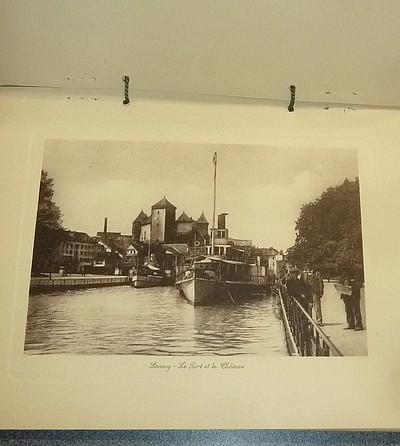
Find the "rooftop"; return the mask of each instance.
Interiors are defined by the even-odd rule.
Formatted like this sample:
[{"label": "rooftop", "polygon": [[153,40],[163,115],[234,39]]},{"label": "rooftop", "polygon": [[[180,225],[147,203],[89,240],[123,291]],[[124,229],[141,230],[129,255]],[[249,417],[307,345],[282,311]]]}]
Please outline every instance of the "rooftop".
[{"label": "rooftop", "polygon": [[134,223],[141,222],[146,219],[148,218],[147,214],[144,213],[143,208],[141,211],[134,221]]},{"label": "rooftop", "polygon": [[171,208],[176,209],[176,207],[166,199],[165,195],[161,200],[152,206],[152,209],[160,209]]},{"label": "rooftop", "polygon": [[208,222],[204,214],[204,212],[202,212],[202,213],[198,220],[197,219],[197,223],[207,223],[208,225]]},{"label": "rooftop", "polygon": [[184,212],[182,212],[182,213],[178,219],[177,218],[177,222],[187,223],[191,223],[195,221]]}]

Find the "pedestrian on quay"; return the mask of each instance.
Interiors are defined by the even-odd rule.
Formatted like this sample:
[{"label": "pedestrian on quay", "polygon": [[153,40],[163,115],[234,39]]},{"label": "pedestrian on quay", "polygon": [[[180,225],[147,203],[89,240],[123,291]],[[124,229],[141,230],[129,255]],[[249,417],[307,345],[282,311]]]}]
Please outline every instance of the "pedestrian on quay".
[{"label": "pedestrian on quay", "polygon": [[345,307],[346,318],[348,326],[343,329],[348,330],[353,329],[356,331],[360,331],[364,329],[362,321],[361,310],[360,305],[362,282],[361,278],[355,274],[349,273],[343,275],[340,281],[341,284],[349,286],[351,289],[351,294],[345,294],[341,293],[341,299],[343,300]]},{"label": "pedestrian on quay", "polygon": [[321,299],[323,295],[324,291],[324,285],[321,273],[319,271],[315,266],[312,266],[308,263],[307,263],[302,274],[302,280],[306,291],[306,295],[307,299],[310,302],[309,309],[310,307],[309,314],[311,314],[311,308],[314,307],[315,317],[316,321],[319,326],[323,326],[322,314]]},{"label": "pedestrian on quay", "polygon": [[312,307],[313,303],[312,298],[312,287],[308,274],[308,266],[306,265],[300,269],[299,276],[299,280],[301,281],[303,298],[304,305],[303,305],[309,315],[312,316]]},{"label": "pedestrian on quay", "polygon": [[300,279],[299,268],[295,267],[291,267],[289,270],[288,277],[286,281],[286,286],[288,294],[296,299],[303,308],[308,312],[309,303],[305,296],[305,291],[303,281]]}]

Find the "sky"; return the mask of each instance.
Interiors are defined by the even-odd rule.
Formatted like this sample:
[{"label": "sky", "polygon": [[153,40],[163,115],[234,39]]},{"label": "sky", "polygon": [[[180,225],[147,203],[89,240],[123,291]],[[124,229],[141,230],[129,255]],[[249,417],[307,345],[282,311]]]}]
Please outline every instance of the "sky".
[{"label": "sky", "polygon": [[61,209],[64,227],[71,230],[86,232],[91,236],[103,230],[104,218],[108,217],[108,231],[131,234],[131,224],[142,209],[149,215],[152,205],[165,197],[177,207],[176,218],[183,212],[195,219],[204,211],[211,228],[212,218],[214,165],[212,161],[214,151],[218,153],[217,172],[217,193],[216,214],[226,212],[229,235],[234,238],[251,239],[254,245],[261,247],[272,247],[284,251],[295,243],[295,224],[302,205],[319,197],[328,187],[339,185],[347,178],[351,180],[358,176],[357,151],[353,149],[305,148],[210,144],[198,144],[151,142],[48,140],[45,145],[43,168],[54,181],[54,200]]}]

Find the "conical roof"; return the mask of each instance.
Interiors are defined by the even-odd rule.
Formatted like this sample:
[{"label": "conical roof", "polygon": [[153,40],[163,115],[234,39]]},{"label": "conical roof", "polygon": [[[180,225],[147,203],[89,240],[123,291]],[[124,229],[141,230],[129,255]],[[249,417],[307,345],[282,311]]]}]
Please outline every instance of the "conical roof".
[{"label": "conical roof", "polygon": [[182,212],[182,213],[178,219],[177,218],[177,222],[178,222],[186,223],[193,222],[195,221],[184,212]]},{"label": "conical roof", "polygon": [[171,208],[176,209],[176,207],[166,199],[165,195],[161,200],[152,206],[152,209],[160,209]]},{"label": "conical roof", "polygon": [[201,216],[199,218],[196,223],[207,223],[208,225],[208,222],[204,214],[204,212],[202,212]]},{"label": "conical roof", "polygon": [[148,216],[144,213],[143,208],[141,211],[134,221],[134,223],[141,222],[144,220],[148,218]]}]

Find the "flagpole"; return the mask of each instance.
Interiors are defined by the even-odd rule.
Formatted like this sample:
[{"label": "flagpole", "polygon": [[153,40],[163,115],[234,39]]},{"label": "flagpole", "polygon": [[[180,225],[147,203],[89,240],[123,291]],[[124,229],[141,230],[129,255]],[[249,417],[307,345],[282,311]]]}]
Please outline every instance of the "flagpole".
[{"label": "flagpole", "polygon": [[212,228],[212,232],[211,237],[212,235],[211,246],[211,255],[214,255],[215,234],[215,223],[216,203],[216,188],[217,168],[217,152],[214,152],[213,160],[214,166],[214,187],[213,208],[213,213]]}]

